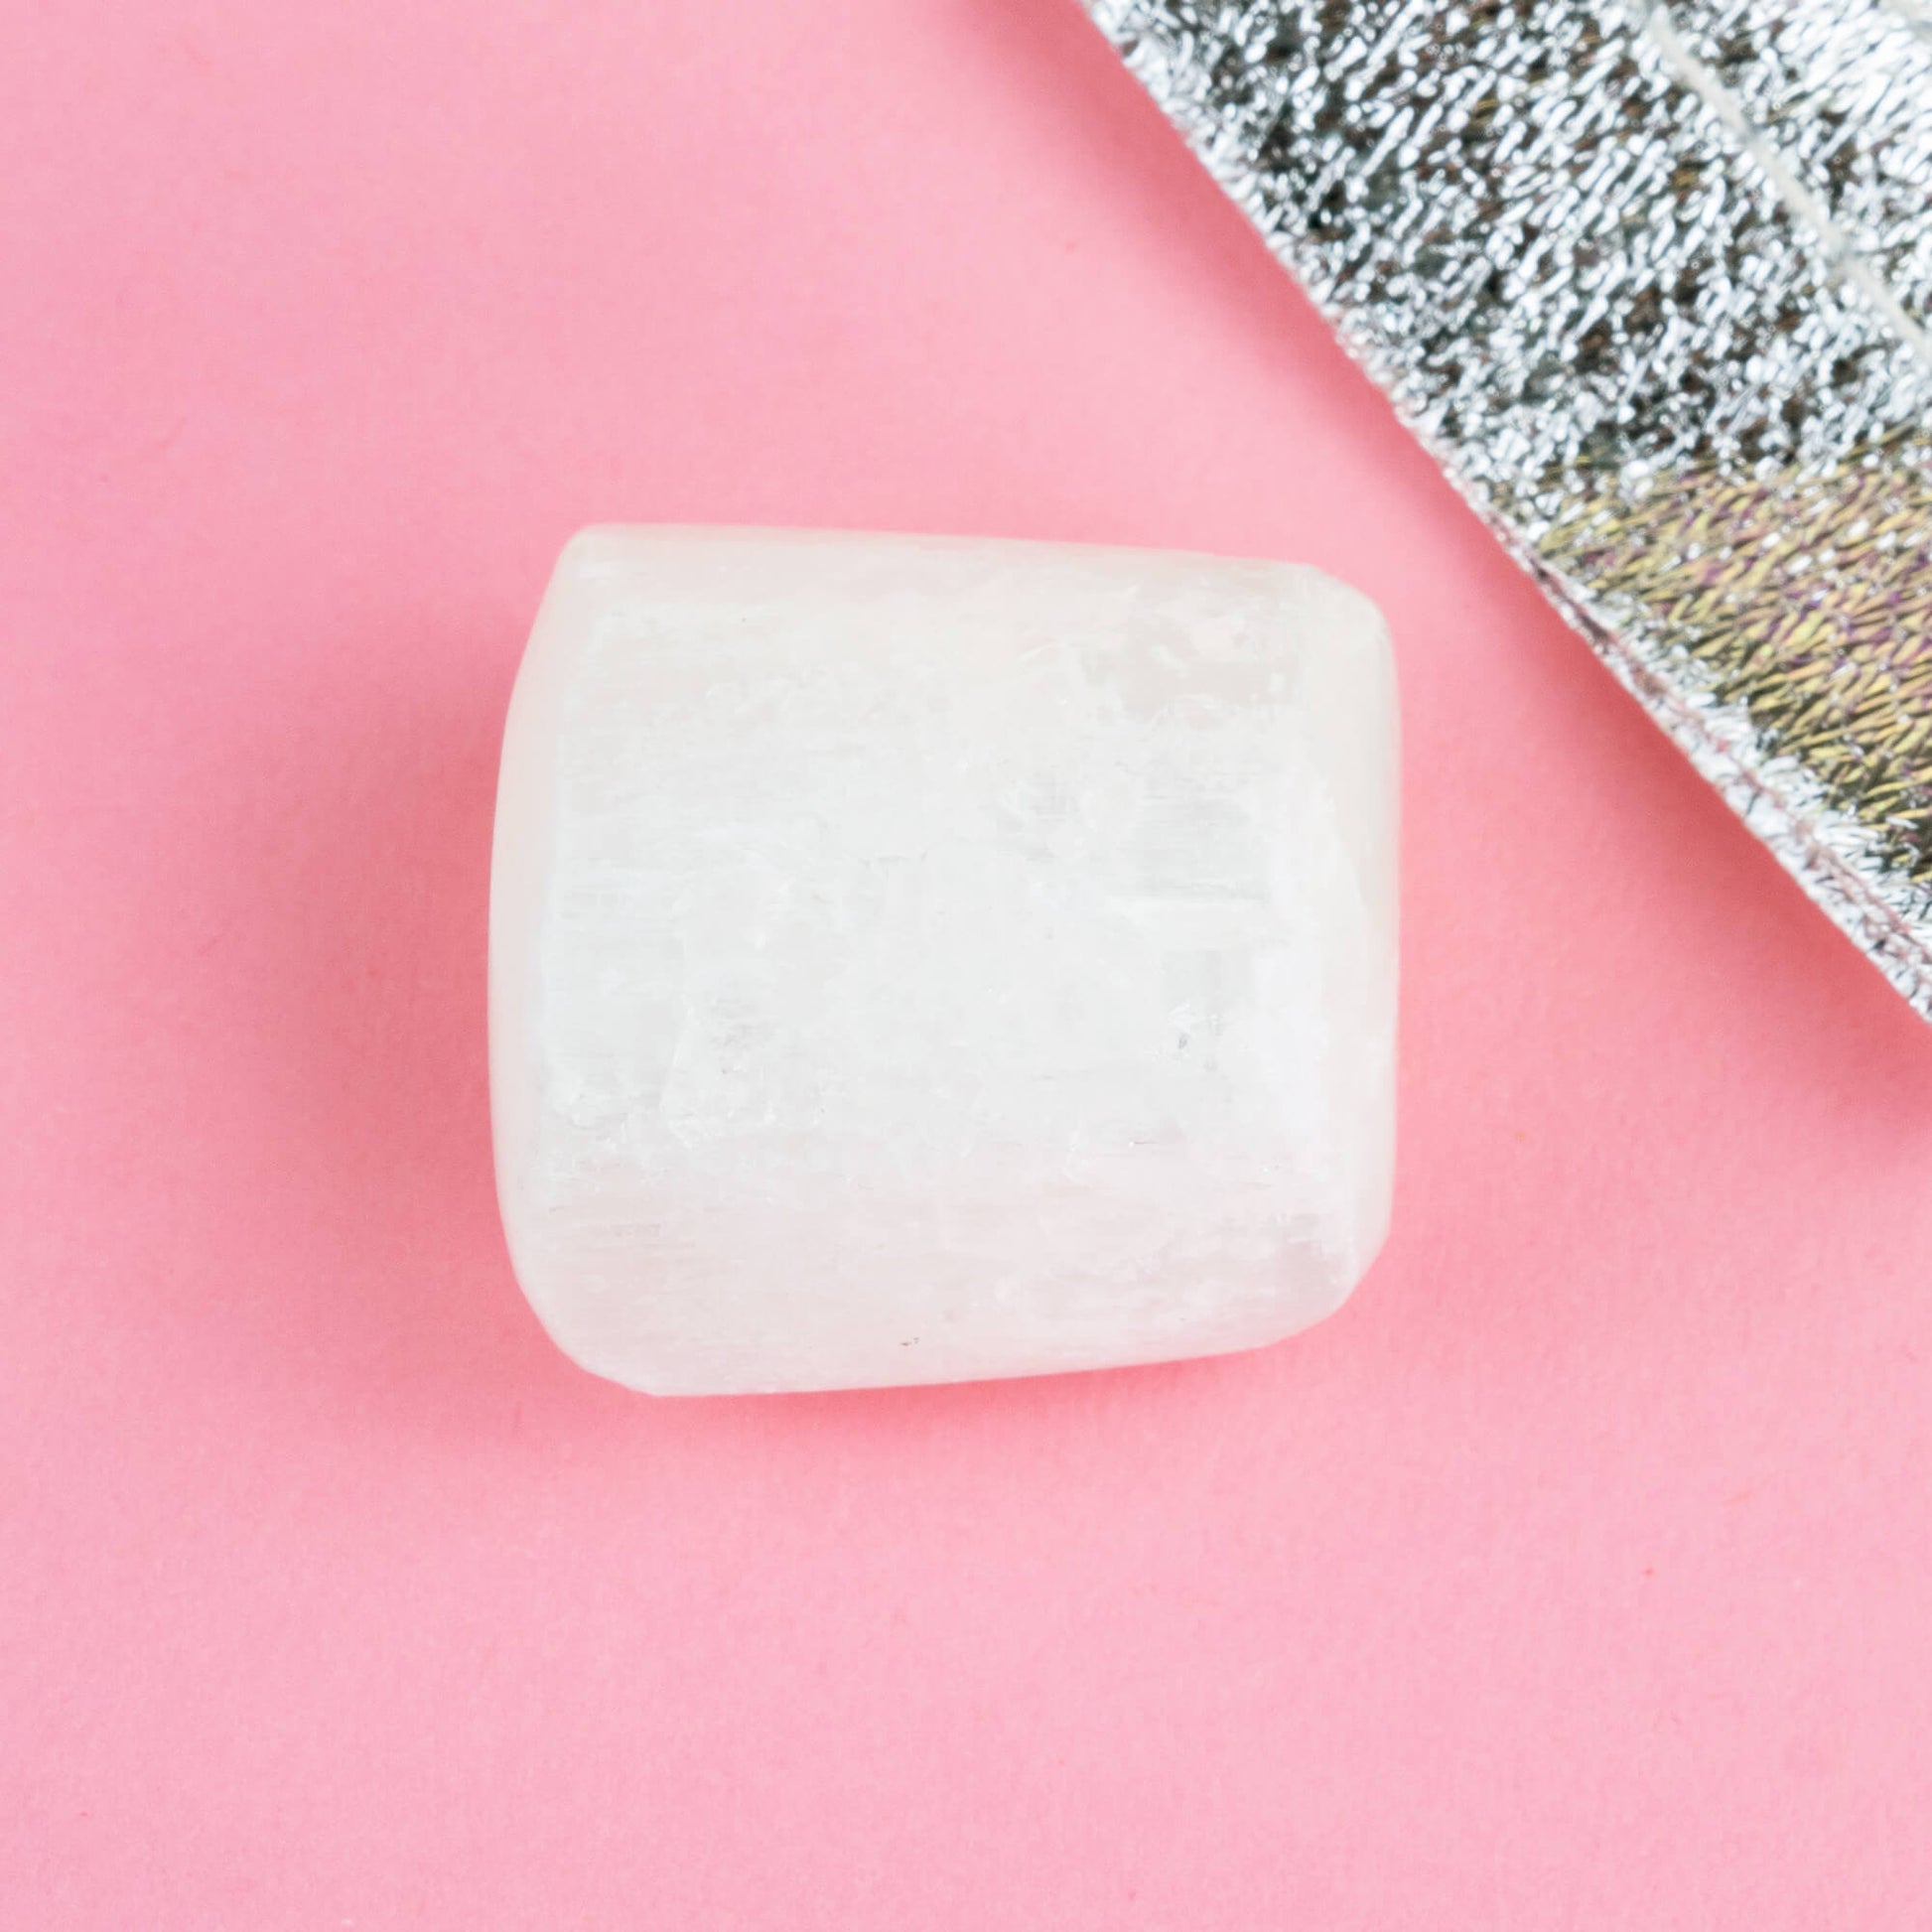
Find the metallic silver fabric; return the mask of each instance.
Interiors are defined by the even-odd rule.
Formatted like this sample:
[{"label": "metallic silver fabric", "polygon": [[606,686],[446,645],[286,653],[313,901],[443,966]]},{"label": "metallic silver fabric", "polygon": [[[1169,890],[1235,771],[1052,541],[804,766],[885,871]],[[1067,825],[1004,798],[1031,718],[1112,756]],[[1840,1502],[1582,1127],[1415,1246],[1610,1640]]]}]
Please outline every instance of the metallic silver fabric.
[{"label": "metallic silver fabric", "polygon": [[1919,1010],[1932,1018],[1932,0],[1087,0],[1102,29],[1461,486],[1609,663],[1817,899]]}]

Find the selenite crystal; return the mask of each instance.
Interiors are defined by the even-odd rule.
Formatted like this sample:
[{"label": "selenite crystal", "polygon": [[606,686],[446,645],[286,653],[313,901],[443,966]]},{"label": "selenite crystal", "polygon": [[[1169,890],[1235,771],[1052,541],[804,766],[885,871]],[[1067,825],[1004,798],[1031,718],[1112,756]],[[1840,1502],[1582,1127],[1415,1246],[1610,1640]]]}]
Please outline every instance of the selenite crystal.
[{"label": "selenite crystal", "polygon": [[658,1394],[809,1389],[1050,1372],[1239,1349],[1284,1336],[1335,1309],[1381,1245],[1392,1192],[1397,706],[1386,630],[1370,603],[1311,568],[996,541],[613,527],[579,534],[561,556],[515,688],[503,750],[491,892],[490,1055],[499,1195],[515,1271],[549,1333],[585,1368]]}]

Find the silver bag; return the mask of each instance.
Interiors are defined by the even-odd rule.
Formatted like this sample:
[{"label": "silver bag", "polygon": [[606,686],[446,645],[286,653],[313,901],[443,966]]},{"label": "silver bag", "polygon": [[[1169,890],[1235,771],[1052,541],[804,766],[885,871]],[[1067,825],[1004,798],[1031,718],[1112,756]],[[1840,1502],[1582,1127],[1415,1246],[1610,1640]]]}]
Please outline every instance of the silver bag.
[{"label": "silver bag", "polygon": [[1922,1014],[1932,1017],[1932,0],[1088,0],[1102,29],[1463,490],[1609,664],[1787,867]]}]

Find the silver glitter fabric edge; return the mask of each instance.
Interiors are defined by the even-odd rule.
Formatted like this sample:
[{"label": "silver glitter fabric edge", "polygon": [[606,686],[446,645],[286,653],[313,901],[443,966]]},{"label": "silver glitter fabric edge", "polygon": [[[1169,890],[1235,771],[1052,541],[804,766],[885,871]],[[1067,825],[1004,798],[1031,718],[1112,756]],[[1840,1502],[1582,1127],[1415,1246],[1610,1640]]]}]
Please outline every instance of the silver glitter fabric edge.
[{"label": "silver glitter fabric edge", "polygon": [[[1710,782],[1920,1014],[1932,1019],[1932,572],[1926,317],[1932,306],[1932,20],[1917,0],[1504,1],[1454,8],[1409,0],[1087,0],[1101,30],[1473,506]],[[1797,530],[1767,567],[1767,528]]]}]

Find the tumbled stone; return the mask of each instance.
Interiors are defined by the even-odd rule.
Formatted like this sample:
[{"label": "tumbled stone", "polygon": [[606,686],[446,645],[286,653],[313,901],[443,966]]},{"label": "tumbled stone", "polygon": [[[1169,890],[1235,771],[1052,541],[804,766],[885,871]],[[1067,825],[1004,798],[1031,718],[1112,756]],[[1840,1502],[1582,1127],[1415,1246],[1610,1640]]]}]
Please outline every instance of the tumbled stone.
[{"label": "tumbled stone", "polygon": [[558,1345],[592,1371],[661,1394],[805,1389],[1050,1372],[1245,1348],[1286,1335],[1335,1309],[1381,1245],[1392,1191],[1397,723],[1390,647],[1372,605],[1313,569],[1270,563],[1004,542],[610,527],[578,535],[560,560],[517,681],[504,743],[491,890],[490,1055],[499,1195],[517,1277]]}]

